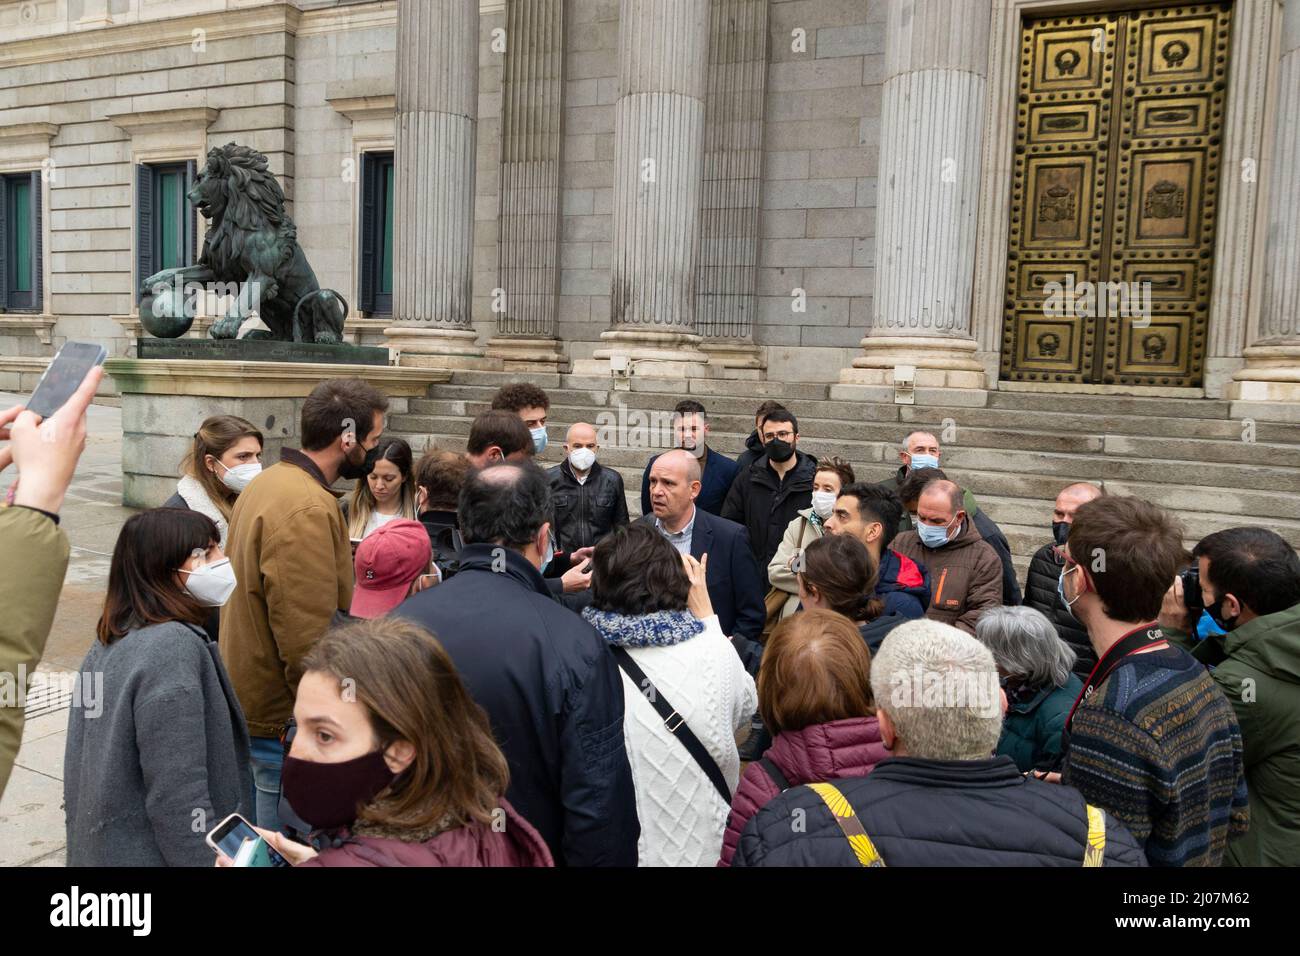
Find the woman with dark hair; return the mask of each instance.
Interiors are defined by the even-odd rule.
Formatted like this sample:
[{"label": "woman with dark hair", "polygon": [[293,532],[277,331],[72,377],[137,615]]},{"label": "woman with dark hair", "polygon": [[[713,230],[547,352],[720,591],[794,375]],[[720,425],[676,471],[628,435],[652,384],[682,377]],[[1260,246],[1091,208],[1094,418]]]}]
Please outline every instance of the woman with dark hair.
[{"label": "woman with dark hair", "polygon": [[474,702],[443,647],[428,631],[407,619],[389,617],[347,622],[328,631],[306,656],[294,708],[298,729],[282,770],[283,797],[312,830],[312,847],[297,843],[280,834],[259,830],[265,839],[295,866],[553,866],[550,852],[538,832],[503,798],[508,784],[508,763],[493,739],[485,712]]},{"label": "woman with dark hair", "polygon": [[798,579],[800,600],[803,608],[820,608],[834,611],[846,617],[857,625],[870,650],[874,653],[891,630],[908,619],[898,612],[885,614],[883,600],[874,594],[878,568],[869,550],[856,537],[846,534],[825,535],[813,542],[800,554]]},{"label": "woman with dark hair", "polygon": [[219,531],[219,545],[225,549],[229,521],[238,495],[261,471],[261,457],[264,441],[262,432],[243,418],[231,415],[215,415],[206,419],[195,433],[191,447],[181,465],[181,474],[176,491],[162,506],[169,508],[184,508],[202,513],[214,521]]},{"label": "woman with dark hair", "polygon": [[776,627],[765,648],[758,679],[759,712],[775,738],[763,757],[747,766],[731,807],[719,866],[729,866],[747,822],[771,800],[790,787],[834,779],[863,777],[889,755],[881,739],[869,677],[871,656],[853,623],[839,613],[818,609],[805,609]]},{"label": "woman with dark hair", "polygon": [[358,480],[344,507],[350,539],[361,540],[379,527],[396,518],[418,519],[415,481],[412,452],[408,443],[399,437],[382,437],[377,445],[374,466],[367,476]]},{"label": "woman with dark hair", "polygon": [[208,608],[223,604],[237,583],[222,552],[215,523],[205,515],[180,509],[158,509],[131,516],[122,528],[111,560],[105,605],[94,642],[81,667],[76,705],[70,710],[64,767],[68,866],[115,866],[210,865],[212,857],[203,835],[230,813],[251,814],[253,790],[246,723],[215,644],[201,628]]},{"label": "woman with dark hair", "polygon": [[[706,565],[678,552],[656,528],[647,524],[634,524],[616,531],[597,545],[592,557],[592,603],[582,614],[609,643],[622,670],[625,703],[624,736],[632,774],[641,829],[637,852],[640,865],[695,866],[712,865],[718,858],[730,803],[740,772],[736,734],[748,725],[758,703],[754,683],[713,613],[705,581]],[[700,744],[699,760],[683,741],[692,739]],[[672,708],[673,718],[666,723],[663,708]]]}]

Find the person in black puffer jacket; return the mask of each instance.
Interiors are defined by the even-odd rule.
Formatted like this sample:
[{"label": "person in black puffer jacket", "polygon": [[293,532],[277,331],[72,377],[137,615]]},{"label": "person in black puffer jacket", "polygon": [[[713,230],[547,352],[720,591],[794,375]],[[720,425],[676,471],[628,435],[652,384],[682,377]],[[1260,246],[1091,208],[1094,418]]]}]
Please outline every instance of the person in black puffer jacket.
[{"label": "person in black puffer jacket", "polygon": [[[790,788],[761,809],[744,828],[731,866],[1085,866],[1141,867],[1146,858],[1132,835],[1108,812],[1087,805],[1077,789],[1024,776],[1009,757],[991,757],[1002,723],[997,669],[992,654],[977,640],[947,625],[923,619],[904,623],[893,630],[871,662],[870,677],[883,744],[894,755],[876,765],[867,777]],[[869,839],[851,844],[844,833],[859,828]],[[946,690],[942,696],[928,693],[937,676]],[[791,819],[802,819],[803,827],[791,827]],[[949,698],[970,703],[954,706]]]},{"label": "person in black puffer jacket", "polygon": [[1075,651],[1076,657],[1072,671],[1085,681],[1098,660],[1084,628],[1061,600],[1057,587],[1064,560],[1057,550],[1066,543],[1073,516],[1079,506],[1102,495],[1102,489],[1088,483],[1076,483],[1068,486],[1059,493],[1055,501],[1052,527],[1054,540],[1038,549],[1032,558],[1026,575],[1024,605],[1040,611],[1051,621],[1059,637]]}]

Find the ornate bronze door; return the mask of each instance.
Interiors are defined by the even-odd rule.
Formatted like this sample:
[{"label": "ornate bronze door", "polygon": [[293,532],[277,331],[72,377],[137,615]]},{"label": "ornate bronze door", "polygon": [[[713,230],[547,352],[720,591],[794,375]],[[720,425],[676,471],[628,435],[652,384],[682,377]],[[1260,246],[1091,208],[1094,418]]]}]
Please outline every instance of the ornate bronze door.
[{"label": "ornate bronze door", "polygon": [[1004,380],[1167,386],[1201,385],[1212,271],[1230,24],[1229,3],[1026,20],[1024,24],[1001,367]]}]

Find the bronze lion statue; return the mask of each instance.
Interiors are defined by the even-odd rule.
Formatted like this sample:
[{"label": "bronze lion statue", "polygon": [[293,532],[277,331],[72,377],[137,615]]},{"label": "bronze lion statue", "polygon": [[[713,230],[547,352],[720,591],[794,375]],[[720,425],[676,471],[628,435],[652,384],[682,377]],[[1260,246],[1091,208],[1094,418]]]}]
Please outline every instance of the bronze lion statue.
[{"label": "bronze lion statue", "polygon": [[338,345],[349,308],[345,299],[334,290],[322,289],[296,238],[296,226],[285,213],[283,190],[270,172],[266,156],[249,147],[229,143],[209,151],[206,164],[186,197],[210,223],[197,265],[160,271],[141,282],[141,321],[151,333],[167,337],[184,334],[191,322],[182,320],[182,311],[192,319],[194,289],[226,287],[235,298],[226,314],[211,327],[210,334],[213,339],[234,339],[245,320],[255,311],[270,331],[255,330],[245,337]]}]

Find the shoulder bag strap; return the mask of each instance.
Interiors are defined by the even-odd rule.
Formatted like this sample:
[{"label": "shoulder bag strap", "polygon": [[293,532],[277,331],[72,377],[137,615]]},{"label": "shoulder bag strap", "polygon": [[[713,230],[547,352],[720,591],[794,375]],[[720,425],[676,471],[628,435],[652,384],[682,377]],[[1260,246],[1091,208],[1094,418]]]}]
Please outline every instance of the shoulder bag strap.
[{"label": "shoulder bag strap", "polygon": [[729,805],[732,797],[722,772],[708,751],[691,730],[683,718],[663,696],[633,659],[626,648],[616,646],[611,648],[618,665],[641,691],[656,711],[663,719],[665,728],[678,739],[708,778],[724,801]]},{"label": "shoulder bag strap", "polygon": [[810,783],[808,786],[821,797],[850,845],[860,865],[864,867],[884,867],[885,863],[879,852],[867,834],[850,803],[834,785],[828,782]]},{"label": "shoulder bag strap", "polygon": [[1105,816],[1102,810],[1088,803],[1086,807],[1088,822],[1087,842],[1082,863],[1082,867],[1102,867],[1103,863],[1106,839]]},{"label": "shoulder bag strap", "polygon": [[768,756],[763,756],[758,762],[760,766],[777,786],[780,792],[784,792],[791,788],[791,783],[776,764]]}]

